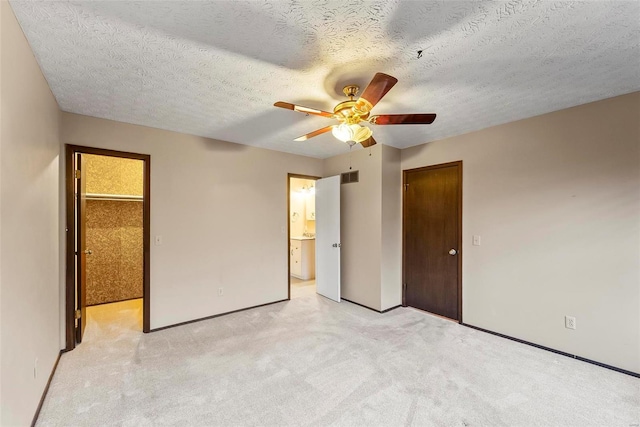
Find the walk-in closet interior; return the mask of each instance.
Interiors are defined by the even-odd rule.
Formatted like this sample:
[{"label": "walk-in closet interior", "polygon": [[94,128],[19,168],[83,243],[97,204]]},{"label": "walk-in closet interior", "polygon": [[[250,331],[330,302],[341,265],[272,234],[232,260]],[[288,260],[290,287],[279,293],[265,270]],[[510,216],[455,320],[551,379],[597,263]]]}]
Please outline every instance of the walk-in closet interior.
[{"label": "walk-in closet interior", "polygon": [[[86,242],[89,254],[86,263],[86,306],[110,305],[100,308],[101,312],[109,311],[112,315],[99,317],[107,319],[117,315],[117,311],[124,307],[141,311],[143,290],[143,161],[109,156],[83,154],[82,159],[86,174]],[[127,304],[114,304],[128,300]]]}]

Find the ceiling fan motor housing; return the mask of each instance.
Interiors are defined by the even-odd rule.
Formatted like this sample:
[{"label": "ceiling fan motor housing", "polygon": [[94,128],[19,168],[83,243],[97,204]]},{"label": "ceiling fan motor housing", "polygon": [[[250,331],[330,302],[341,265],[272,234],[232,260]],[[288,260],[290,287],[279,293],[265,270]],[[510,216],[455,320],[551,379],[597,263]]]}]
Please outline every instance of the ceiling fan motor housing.
[{"label": "ceiling fan motor housing", "polygon": [[346,124],[356,124],[363,120],[367,119],[369,115],[369,110],[363,109],[362,108],[358,109],[358,105],[362,101],[353,99],[358,93],[360,89],[358,85],[348,85],[343,87],[343,93],[351,99],[340,103],[334,108],[334,114],[338,115],[337,119]]},{"label": "ceiling fan motor housing", "polygon": [[357,123],[368,118],[369,114],[368,112],[362,115],[356,113],[353,107],[356,105],[357,101],[353,100],[349,100],[339,103],[334,109],[334,114],[336,114],[336,118],[342,122],[352,124]]}]

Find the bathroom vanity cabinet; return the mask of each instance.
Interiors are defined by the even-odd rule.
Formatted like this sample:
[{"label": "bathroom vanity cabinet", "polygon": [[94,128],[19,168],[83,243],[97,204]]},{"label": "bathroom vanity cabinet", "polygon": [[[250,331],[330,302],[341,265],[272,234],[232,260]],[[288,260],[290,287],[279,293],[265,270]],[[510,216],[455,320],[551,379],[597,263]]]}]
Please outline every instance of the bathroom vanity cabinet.
[{"label": "bathroom vanity cabinet", "polygon": [[297,237],[290,240],[290,275],[302,280],[310,280],[315,278],[315,239],[306,237]]}]

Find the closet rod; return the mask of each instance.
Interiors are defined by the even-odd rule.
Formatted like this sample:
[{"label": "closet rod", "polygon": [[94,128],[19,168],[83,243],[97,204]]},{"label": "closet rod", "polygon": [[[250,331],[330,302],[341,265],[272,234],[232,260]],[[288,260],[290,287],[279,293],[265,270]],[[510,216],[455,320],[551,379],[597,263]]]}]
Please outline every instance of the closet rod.
[{"label": "closet rod", "polygon": [[86,200],[96,200],[119,201],[143,201],[143,196],[133,195],[106,194],[92,193],[86,193]]}]

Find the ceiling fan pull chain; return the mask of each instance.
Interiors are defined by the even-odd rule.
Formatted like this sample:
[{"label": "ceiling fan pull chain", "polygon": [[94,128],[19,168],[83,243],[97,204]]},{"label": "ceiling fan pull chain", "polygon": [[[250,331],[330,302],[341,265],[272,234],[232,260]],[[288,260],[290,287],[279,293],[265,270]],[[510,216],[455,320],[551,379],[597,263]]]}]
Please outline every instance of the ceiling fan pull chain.
[{"label": "ceiling fan pull chain", "polygon": [[352,146],[354,145],[350,145],[349,148],[349,170],[352,170],[352,152],[351,154]]}]

